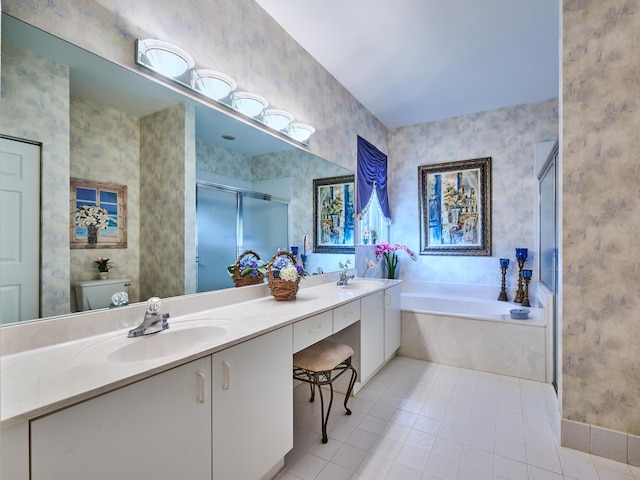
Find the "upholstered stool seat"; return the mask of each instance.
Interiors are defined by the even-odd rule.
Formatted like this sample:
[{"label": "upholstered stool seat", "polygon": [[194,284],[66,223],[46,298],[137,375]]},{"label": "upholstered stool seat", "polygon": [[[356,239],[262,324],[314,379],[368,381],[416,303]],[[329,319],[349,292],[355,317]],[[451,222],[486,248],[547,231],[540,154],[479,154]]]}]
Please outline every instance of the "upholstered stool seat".
[{"label": "upholstered stool seat", "polygon": [[[322,340],[293,355],[293,378],[310,384],[311,390],[310,403],[315,400],[315,387],[318,387],[321,402],[322,442],[327,444],[328,438],[326,429],[333,400],[333,382],[344,374],[347,370],[351,370],[351,377],[345,397],[344,404],[347,416],[351,414],[351,410],[346,406],[357,378],[357,373],[351,364],[351,360],[354,353],[353,349],[347,345],[326,340]],[[324,400],[321,387],[328,384],[330,388],[330,398],[326,414],[324,410]]]}]

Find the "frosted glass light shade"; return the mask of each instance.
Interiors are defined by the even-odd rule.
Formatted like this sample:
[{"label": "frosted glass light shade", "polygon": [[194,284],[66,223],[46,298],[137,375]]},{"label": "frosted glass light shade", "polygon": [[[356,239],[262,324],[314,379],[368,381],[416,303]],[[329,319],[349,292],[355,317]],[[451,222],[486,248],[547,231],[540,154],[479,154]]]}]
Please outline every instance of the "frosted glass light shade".
[{"label": "frosted glass light shade", "polygon": [[207,69],[199,69],[193,71],[192,88],[202,93],[206,96],[215,100],[219,100],[223,99],[236,89],[237,85],[235,81],[230,77],[223,73]]},{"label": "frosted glass light shade", "polygon": [[282,131],[287,129],[293,120],[295,118],[290,113],[283,110],[273,109],[265,109],[263,116],[263,123],[273,129],[278,131]]},{"label": "frosted glass light shade", "polygon": [[233,101],[232,105],[234,109],[247,116],[252,117],[256,117],[260,115],[268,105],[268,101],[259,95],[248,92],[235,92],[233,96]]},{"label": "frosted glass light shade", "polygon": [[292,123],[289,128],[288,135],[292,138],[300,142],[306,142],[315,131],[315,128],[309,125],[304,124],[300,123]]},{"label": "frosted glass light shade", "polygon": [[195,64],[193,57],[184,50],[177,46],[167,42],[153,39],[145,39],[143,40],[138,40],[138,59],[140,63],[168,77],[175,78],[183,74],[188,70],[193,68]]}]

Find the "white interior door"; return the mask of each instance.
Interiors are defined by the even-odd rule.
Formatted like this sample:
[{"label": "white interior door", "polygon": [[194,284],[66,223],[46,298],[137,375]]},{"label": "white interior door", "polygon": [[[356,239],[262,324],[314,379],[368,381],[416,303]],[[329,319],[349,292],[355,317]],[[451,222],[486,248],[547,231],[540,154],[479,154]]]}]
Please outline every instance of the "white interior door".
[{"label": "white interior door", "polygon": [[0,323],[5,324],[39,317],[39,251],[40,229],[40,146],[4,138],[0,139]]}]

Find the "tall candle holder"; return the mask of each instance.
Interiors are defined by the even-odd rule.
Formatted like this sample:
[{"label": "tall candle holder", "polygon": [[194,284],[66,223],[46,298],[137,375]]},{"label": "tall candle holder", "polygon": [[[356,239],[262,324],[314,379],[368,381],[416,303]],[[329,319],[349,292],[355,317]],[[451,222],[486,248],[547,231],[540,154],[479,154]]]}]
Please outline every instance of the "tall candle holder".
[{"label": "tall candle holder", "polygon": [[524,269],[522,272],[522,277],[524,281],[524,289],[523,293],[522,306],[526,307],[530,307],[529,298],[529,284],[531,280],[532,276],[532,270],[528,269]]},{"label": "tall candle holder", "polygon": [[500,261],[500,265],[502,272],[502,279],[501,290],[500,294],[498,298],[499,301],[508,301],[506,289],[506,273],[509,263],[509,259],[505,259],[501,258]]},{"label": "tall candle holder", "polygon": [[528,250],[525,248],[516,248],[516,258],[519,266],[518,281],[518,287],[514,301],[517,303],[521,303],[523,299],[524,294],[523,285],[522,271],[528,255]]}]

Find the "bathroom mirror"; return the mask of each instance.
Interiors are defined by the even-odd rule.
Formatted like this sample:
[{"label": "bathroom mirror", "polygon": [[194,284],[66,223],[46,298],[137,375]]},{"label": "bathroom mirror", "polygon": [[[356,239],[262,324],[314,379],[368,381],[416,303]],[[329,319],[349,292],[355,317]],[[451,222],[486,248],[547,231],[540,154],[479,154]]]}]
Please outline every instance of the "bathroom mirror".
[{"label": "bathroom mirror", "polygon": [[[3,111],[19,112],[18,116],[1,124],[0,134],[39,143],[48,150],[52,141],[59,141],[62,147],[51,155],[41,154],[43,173],[49,181],[58,183],[56,193],[57,205],[69,203],[69,177],[116,183],[127,183],[128,244],[126,249],[73,250],[61,280],[41,274],[41,284],[58,281],[57,289],[66,293],[58,297],[51,289],[42,288],[41,309],[43,318],[75,312],[74,282],[96,278],[92,263],[96,256],[110,256],[116,265],[113,277],[129,278],[133,282],[129,292],[132,303],[145,300],[145,290],[139,286],[148,283],[149,272],[139,265],[146,225],[140,191],[140,178],[154,173],[140,163],[143,135],[134,131],[151,116],[182,107],[193,115],[195,143],[195,168],[193,186],[200,177],[231,185],[241,182],[267,182],[287,176],[290,184],[288,243],[281,248],[298,245],[302,253],[303,237],[313,233],[313,179],[354,173],[309,153],[301,146],[218,107],[214,108],[204,99],[108,61],[7,15],[2,14],[2,90]],[[309,272],[338,270],[338,261],[345,261],[345,255],[310,254],[308,264]],[[41,264],[46,264],[54,254],[49,246],[56,241],[59,252],[70,246],[64,235],[50,236],[43,222]],[[60,177],[51,180],[47,173],[49,157],[66,155],[71,161]],[[182,233],[166,227],[163,231],[163,242],[168,245],[184,242]],[[50,217],[51,185],[46,185],[41,200],[41,217]],[[184,283],[167,292],[157,292],[162,296],[174,296],[189,293],[189,287]],[[64,121],[68,122],[67,137],[43,130],[58,128]],[[261,165],[261,178],[248,178],[256,161]],[[45,95],[48,100],[35,105],[30,90]],[[68,311],[54,310],[48,307],[65,304],[69,295]],[[184,245],[186,251],[197,252],[194,239],[189,239],[191,251]],[[266,261],[276,252],[260,252]],[[57,115],[48,115],[49,108],[59,108]],[[156,159],[159,165],[166,161],[165,157]],[[272,179],[265,176],[267,171],[274,173]],[[159,190],[159,196],[169,192]]]}]

